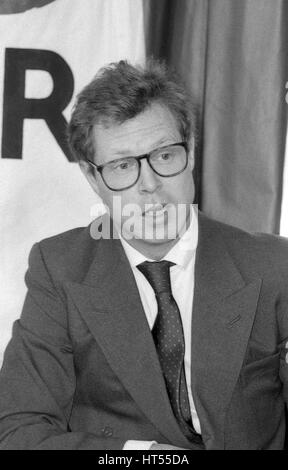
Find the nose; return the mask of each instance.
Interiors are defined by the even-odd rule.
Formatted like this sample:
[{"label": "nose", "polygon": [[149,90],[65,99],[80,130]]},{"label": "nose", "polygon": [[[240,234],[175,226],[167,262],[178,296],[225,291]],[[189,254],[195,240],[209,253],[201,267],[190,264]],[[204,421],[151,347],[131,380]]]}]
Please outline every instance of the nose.
[{"label": "nose", "polygon": [[148,160],[143,159],[141,162],[141,169],[139,181],[139,188],[140,192],[145,192],[152,193],[159,189],[162,184],[158,176],[149,165],[147,161]]}]

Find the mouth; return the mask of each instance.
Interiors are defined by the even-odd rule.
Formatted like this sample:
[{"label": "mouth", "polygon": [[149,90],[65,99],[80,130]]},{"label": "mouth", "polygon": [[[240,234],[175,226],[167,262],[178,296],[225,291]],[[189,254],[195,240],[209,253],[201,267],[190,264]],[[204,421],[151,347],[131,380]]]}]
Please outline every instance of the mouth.
[{"label": "mouth", "polygon": [[168,204],[166,203],[154,203],[156,204],[151,203],[149,204],[145,204],[145,209],[142,213],[142,216],[147,217],[147,216],[150,217],[154,218],[162,216],[166,214],[168,209]]}]

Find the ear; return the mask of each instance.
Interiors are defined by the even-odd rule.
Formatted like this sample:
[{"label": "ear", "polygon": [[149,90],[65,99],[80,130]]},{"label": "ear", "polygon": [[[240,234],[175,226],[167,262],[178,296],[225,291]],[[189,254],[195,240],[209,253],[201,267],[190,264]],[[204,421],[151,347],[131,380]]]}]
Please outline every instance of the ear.
[{"label": "ear", "polygon": [[191,137],[189,144],[188,161],[188,165],[192,172],[193,168],[194,170],[195,158],[195,141],[194,137]]},{"label": "ear", "polygon": [[97,195],[101,195],[99,193],[99,186],[97,180],[98,176],[96,173],[96,169],[86,161],[82,159],[79,163],[80,168],[82,172],[92,188],[96,193]]}]

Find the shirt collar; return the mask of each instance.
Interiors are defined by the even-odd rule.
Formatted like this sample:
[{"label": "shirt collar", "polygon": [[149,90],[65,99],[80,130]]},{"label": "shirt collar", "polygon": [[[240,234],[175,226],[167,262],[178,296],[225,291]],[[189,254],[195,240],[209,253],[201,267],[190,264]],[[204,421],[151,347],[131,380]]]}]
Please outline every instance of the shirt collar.
[{"label": "shirt collar", "polygon": [[[196,249],[198,244],[198,214],[196,209],[192,205],[190,226],[189,226],[185,233],[181,236],[179,240],[171,249],[165,256],[163,259],[170,261],[181,267],[185,269],[195,254]],[[156,261],[151,259],[150,259],[145,256],[129,244],[119,233],[120,240],[130,264],[132,268],[145,261]]]}]

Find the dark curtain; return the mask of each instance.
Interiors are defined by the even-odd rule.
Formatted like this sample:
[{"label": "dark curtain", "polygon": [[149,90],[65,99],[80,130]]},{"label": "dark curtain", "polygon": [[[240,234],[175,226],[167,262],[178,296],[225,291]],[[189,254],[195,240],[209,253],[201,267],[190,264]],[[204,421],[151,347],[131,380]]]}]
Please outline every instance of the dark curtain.
[{"label": "dark curtain", "polygon": [[207,215],[250,231],[279,232],[282,191],[282,177],[284,161],[287,120],[287,111],[285,83],[288,79],[288,0],[143,0],[145,12],[147,54],[167,60],[168,64],[177,69],[189,88],[198,108],[198,124],[199,134],[195,175],[197,190],[197,203]]},{"label": "dark curtain", "polygon": [[0,0],[0,13],[1,15],[6,14],[10,14],[21,13],[31,9],[32,8],[38,8],[46,5],[47,4],[51,3],[57,0]]}]

